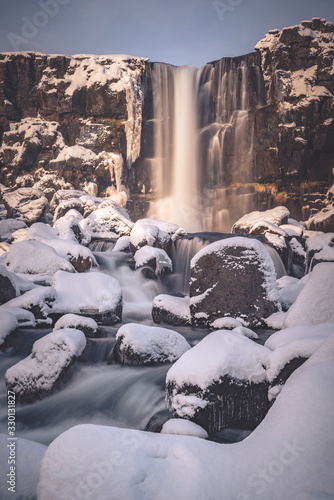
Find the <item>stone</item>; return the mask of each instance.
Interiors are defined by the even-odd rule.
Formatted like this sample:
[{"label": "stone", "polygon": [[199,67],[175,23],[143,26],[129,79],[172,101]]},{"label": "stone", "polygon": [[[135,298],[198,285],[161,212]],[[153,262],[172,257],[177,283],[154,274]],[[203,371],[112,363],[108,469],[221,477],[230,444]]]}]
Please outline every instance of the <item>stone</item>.
[{"label": "stone", "polygon": [[209,245],[196,254],[191,261],[190,296],[190,309],[193,326],[207,326],[217,319],[226,316],[232,317],[236,319],[241,318],[251,327],[258,327],[264,324],[264,319],[279,310],[276,277],[273,261],[262,244],[258,240],[241,237],[234,237],[223,240],[219,240]]},{"label": "stone", "polygon": [[0,304],[3,304],[14,298],[19,294],[19,290],[16,284],[15,279],[15,274],[8,271],[4,266],[0,265]]},{"label": "stone", "polygon": [[317,213],[308,220],[306,224],[307,229],[312,230],[326,232],[324,233],[334,232],[334,208],[327,208]]},{"label": "stone", "polygon": [[16,218],[20,217],[28,224],[32,224],[36,222],[43,222],[45,217],[48,206],[48,201],[43,192],[33,188],[20,188],[18,189],[4,194],[3,197],[4,204],[6,208],[8,217]]},{"label": "stone", "polygon": [[46,396],[52,393],[55,389],[60,387],[70,376],[74,361],[81,355],[86,345],[86,339],[84,333],[78,330],[67,328],[67,329],[56,331],[49,334],[36,341],[33,346],[32,354],[7,370],[5,377],[7,389],[15,393],[17,400],[24,403],[29,403],[37,399],[41,399]]},{"label": "stone", "polygon": [[[288,209],[284,206],[280,206],[273,209],[262,212],[255,211],[245,215],[233,224],[231,231],[232,233],[243,234],[249,234],[255,224],[261,223],[261,227],[264,227],[263,224],[270,223],[272,229],[272,225],[279,226],[283,224],[287,224],[290,213]],[[257,231],[253,234],[259,234]]]},{"label": "stone", "polygon": [[175,326],[188,326],[191,324],[190,307],[190,301],[189,296],[185,297],[179,297],[163,294],[162,294],[155,297],[152,304],[152,317],[154,322],[160,324],[165,324]]},{"label": "stone", "polygon": [[241,429],[253,429],[263,420],[271,405],[268,399],[268,391],[269,385],[264,364],[270,351],[266,348],[239,334],[225,330],[220,330],[210,334],[189,351],[176,361],[166,376],[166,392],[167,406],[171,414],[177,418],[187,418],[204,428],[211,435],[227,427],[233,427]]},{"label": "stone", "polygon": [[118,331],[116,337],[116,342],[113,353],[115,360],[123,364],[132,366],[158,364],[161,363],[172,362],[181,357],[191,347],[184,337],[178,333],[164,328],[147,326],[133,323],[129,323],[121,327]]}]

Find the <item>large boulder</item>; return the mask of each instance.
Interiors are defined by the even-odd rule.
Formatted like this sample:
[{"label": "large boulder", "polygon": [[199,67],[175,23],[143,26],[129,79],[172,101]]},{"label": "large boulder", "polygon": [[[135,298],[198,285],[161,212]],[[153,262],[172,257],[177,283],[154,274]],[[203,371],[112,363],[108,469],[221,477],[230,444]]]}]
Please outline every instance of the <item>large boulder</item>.
[{"label": "large boulder", "polygon": [[270,351],[264,347],[238,333],[225,330],[220,330],[210,334],[194,347],[182,356],[171,368],[167,374],[166,381],[166,393],[168,409],[176,417],[187,418],[202,426],[210,435],[226,427],[234,427],[242,429],[251,429],[257,426],[265,416],[270,406],[267,393],[269,385],[264,365]]},{"label": "large boulder", "polygon": [[33,346],[32,354],[7,370],[5,377],[8,390],[14,392],[18,401],[25,402],[31,402],[36,399],[40,399],[49,394],[68,377],[70,367],[73,363],[75,359],[81,355],[86,345],[86,339],[84,333],[78,330],[72,329],[65,329],[51,333],[36,341]]},{"label": "large boulder", "polygon": [[53,277],[52,282],[53,286],[57,293],[57,300],[53,308],[53,313],[59,316],[68,313],[72,313],[92,317],[97,323],[108,324],[113,324],[122,321],[122,292],[120,284],[118,280],[106,274],[97,272],[93,272],[78,274],[69,273],[62,271],[58,271]]},{"label": "large boulder", "polygon": [[48,205],[48,201],[43,192],[33,188],[19,188],[19,189],[4,194],[3,199],[7,212],[8,217],[17,218],[22,218],[29,224],[36,222],[44,221]]},{"label": "large boulder", "polygon": [[193,325],[204,326],[211,324],[216,319],[226,316],[241,318],[251,326],[260,326],[264,324],[264,320],[279,309],[275,267],[272,260],[265,248],[259,241],[242,237],[235,237],[215,242],[204,248],[194,256],[191,262],[190,297],[190,309]]},{"label": "large boulder", "polygon": [[173,362],[182,356],[191,347],[184,337],[178,333],[168,329],[157,327],[152,327],[139,324],[131,323],[122,326],[118,331],[116,338],[116,343],[114,349],[114,358],[122,364],[131,365],[140,365],[155,364],[169,362]]}]

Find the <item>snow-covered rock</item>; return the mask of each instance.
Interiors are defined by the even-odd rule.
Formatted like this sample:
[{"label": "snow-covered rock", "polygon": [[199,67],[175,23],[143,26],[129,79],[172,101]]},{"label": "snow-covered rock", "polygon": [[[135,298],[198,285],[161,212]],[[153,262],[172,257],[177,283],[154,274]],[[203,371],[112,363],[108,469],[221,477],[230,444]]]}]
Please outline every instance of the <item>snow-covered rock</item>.
[{"label": "snow-covered rock", "polygon": [[19,295],[19,289],[16,282],[15,278],[15,274],[8,271],[4,266],[0,265],[0,304],[3,304]]},{"label": "snow-covered rock", "polygon": [[15,243],[10,247],[6,260],[6,265],[7,269],[15,273],[25,274],[40,275],[44,276],[49,275],[53,275],[56,271],[61,270],[69,272],[74,272],[74,267],[66,258],[62,257],[51,247],[39,241],[34,241],[23,241]]},{"label": "snow-covered rock", "polygon": [[189,296],[183,297],[177,297],[165,294],[162,294],[155,297],[152,304],[152,317],[154,322],[160,324],[166,324],[176,326],[185,326],[190,325],[191,321],[190,310],[190,300]]},{"label": "snow-covered rock", "polygon": [[98,267],[97,262],[92,252],[86,247],[72,240],[59,239],[49,239],[44,241],[44,243],[51,247],[56,251],[58,255],[68,260],[77,272],[84,272],[89,270],[93,267]]},{"label": "snow-covered rock", "polygon": [[231,317],[225,316],[227,317],[218,318],[214,321],[210,325],[212,328],[220,330],[220,329],[233,330],[233,329],[243,325],[243,322]]},{"label": "snow-covered rock", "polygon": [[118,280],[106,274],[95,272],[91,272],[80,274],[72,274],[62,271],[58,271],[53,277],[52,283],[57,295],[57,301],[53,308],[53,313],[58,314],[70,313],[87,315],[94,318],[99,323],[112,324],[121,321],[122,317],[122,291]]},{"label": "snow-covered rock", "polygon": [[93,221],[97,230],[93,232],[102,233],[115,233],[119,235],[129,235],[134,225],[134,224],[130,219],[126,211],[114,201],[110,200],[104,200],[97,209],[92,212],[88,217],[88,219]]},{"label": "snow-covered rock", "polygon": [[171,236],[179,227],[179,226],[154,219],[140,219],[135,224],[130,235],[130,247],[133,253],[134,253],[140,248],[146,245],[161,248],[168,251],[168,246],[171,240]]},{"label": "snow-covered rock", "polygon": [[33,188],[19,188],[19,189],[4,194],[3,199],[7,212],[9,218],[16,218],[21,217],[29,224],[44,220],[48,205],[48,201],[43,192]]},{"label": "snow-covered rock", "polygon": [[74,314],[65,314],[55,323],[54,327],[54,331],[67,328],[73,328],[82,331],[86,337],[96,337],[98,330],[98,326],[96,322],[91,318],[81,316]]},{"label": "snow-covered rock", "polygon": [[320,251],[327,246],[334,247],[334,232],[330,232],[332,233],[318,234],[309,237],[306,241],[306,258],[307,264],[306,269],[307,273],[310,268],[311,262],[315,254]]},{"label": "snow-covered rock", "polygon": [[306,222],[306,226],[308,230],[322,231],[326,233],[334,231],[334,208],[326,208],[314,215]]},{"label": "snow-covered rock", "polygon": [[299,294],[303,288],[305,284],[296,278],[289,276],[285,276],[277,280],[279,288],[279,300],[282,306],[283,310],[287,311],[296,300]]},{"label": "snow-covered rock", "polygon": [[71,240],[76,241],[80,244],[87,244],[91,241],[91,237],[89,233],[80,225],[83,219],[82,215],[75,209],[70,209],[66,214],[57,220],[54,225],[55,228],[58,232],[59,238],[63,239],[67,239]]},{"label": "snow-covered rock", "polygon": [[0,345],[4,343],[5,339],[13,332],[18,328],[18,321],[15,315],[12,314],[0,308]]},{"label": "snow-covered rock", "polygon": [[299,294],[296,300],[286,314],[284,324],[286,328],[295,326],[300,324],[307,323],[317,324],[332,321],[334,321],[334,296],[333,292],[334,274],[334,263],[319,263],[310,274],[308,279],[305,285]]},{"label": "snow-covered rock", "polygon": [[254,226],[255,224],[260,223],[266,222],[278,226],[287,223],[290,213],[286,207],[282,206],[278,206],[273,209],[262,212],[256,211],[250,213],[245,215],[233,224],[231,231],[233,233],[248,234]]},{"label": "snow-covered rock", "polygon": [[171,368],[167,374],[166,381],[166,389],[168,409],[174,416],[189,418],[206,429],[211,434],[226,427],[233,427],[249,429],[254,428],[264,417],[270,406],[267,395],[268,389],[267,373],[264,367],[269,350],[262,346],[257,344],[240,333],[226,330],[219,330],[210,334],[180,358]]},{"label": "snow-covered rock", "polygon": [[311,261],[310,266],[310,271],[312,271],[314,267],[318,264],[322,262],[333,262],[334,264],[334,247],[327,245],[322,249],[318,252],[316,252]]},{"label": "snow-covered rock", "polygon": [[173,268],[172,262],[170,258],[164,250],[160,248],[155,248],[149,245],[145,245],[137,250],[134,256],[135,268],[139,268],[146,265],[153,268],[157,275],[163,275],[169,272],[172,272]]},{"label": "snow-covered rock", "polygon": [[5,305],[0,306],[0,313],[3,311],[11,314],[16,317],[19,326],[24,327],[36,327],[36,321],[34,316],[33,313],[25,309],[13,306],[9,306],[5,304]]},{"label": "snow-covered rock", "polygon": [[176,418],[166,421],[162,427],[161,434],[171,434],[191,436],[200,438],[205,439],[208,437],[208,433],[203,428],[191,421],[185,419]]},{"label": "snow-covered rock", "polygon": [[118,331],[116,337],[116,343],[114,349],[114,356],[116,360],[123,364],[130,365],[142,365],[169,362],[173,362],[182,356],[191,347],[184,337],[178,333],[168,329],[157,327],[153,327],[134,323],[130,323],[122,326]]},{"label": "snow-covered rock", "polygon": [[33,346],[32,354],[7,370],[5,376],[7,386],[8,390],[15,392],[17,400],[24,402],[30,402],[36,399],[40,399],[54,390],[69,373],[69,368],[75,359],[81,355],[86,345],[86,339],[84,333],[77,329],[69,329],[60,330],[53,332],[36,341]]},{"label": "snow-covered rock", "polygon": [[[73,427],[54,440],[49,447],[42,462],[38,492],[38,500],[59,500],[59,478],[61,478],[62,494],[68,498],[74,498],[80,494],[88,500],[120,500],[142,498],[146,500],[185,499],[197,500],[222,498],[251,500],[255,498],[289,500],[308,491],[314,491],[313,496],[301,496],[300,500],[328,498],[334,494],[332,470],[334,443],[333,428],[334,401],[330,396],[334,374],[333,354],[326,345],[326,353],[318,351],[290,378],[264,419],[248,438],[231,446],[227,446],[187,436],[164,435],[104,426],[84,425]],[[202,473],[209,467],[211,473]]]},{"label": "snow-covered rock", "polygon": [[123,235],[125,236],[122,236],[117,240],[115,245],[112,250],[114,252],[123,252],[130,251],[130,247],[129,249],[130,243],[130,236]]},{"label": "snow-covered rock", "polygon": [[190,298],[190,308],[193,324],[201,326],[210,324],[216,319],[226,316],[233,317],[237,319],[241,318],[251,325],[258,326],[264,324],[264,319],[279,309],[278,298],[278,291],[276,281],[276,274],[273,262],[265,247],[257,240],[237,236],[212,243],[198,252],[191,261]]},{"label": "snow-covered rock", "polygon": [[10,239],[12,235],[12,233],[20,229],[25,228],[27,227],[25,223],[21,220],[13,219],[10,218],[6,219],[0,220],[0,241],[6,241]]},{"label": "snow-covered rock", "polygon": [[11,300],[6,303],[6,306],[21,308],[30,311],[36,319],[37,324],[51,324],[52,322],[48,315],[52,312],[53,305],[56,299],[57,293],[55,289],[49,286],[38,286]]}]

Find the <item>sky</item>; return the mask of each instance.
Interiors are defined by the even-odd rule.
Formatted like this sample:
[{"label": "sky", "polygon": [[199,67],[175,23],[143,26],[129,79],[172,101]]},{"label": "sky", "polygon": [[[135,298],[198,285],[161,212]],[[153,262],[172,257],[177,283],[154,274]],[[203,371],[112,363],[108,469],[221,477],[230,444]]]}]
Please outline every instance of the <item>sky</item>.
[{"label": "sky", "polygon": [[94,0],[0,0],[0,52],[32,50],[50,54],[126,54],[148,58],[152,61],[159,61],[177,65],[191,65],[200,67],[207,62],[225,57],[239,56],[253,51],[255,44],[271,29],[299,24],[303,20],[315,17],[324,17],[329,21],[334,22],[334,0]]}]

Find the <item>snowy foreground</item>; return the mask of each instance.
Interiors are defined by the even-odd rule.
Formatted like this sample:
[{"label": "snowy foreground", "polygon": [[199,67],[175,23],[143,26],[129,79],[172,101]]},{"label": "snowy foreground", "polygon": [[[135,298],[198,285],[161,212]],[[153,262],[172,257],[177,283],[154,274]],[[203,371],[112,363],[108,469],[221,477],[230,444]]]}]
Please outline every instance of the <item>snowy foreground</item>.
[{"label": "snowy foreground", "polygon": [[[152,219],[143,219],[133,223],[123,209],[113,202],[69,190],[57,192],[53,228],[44,219],[28,226],[20,218],[0,220],[1,249],[0,264],[0,354],[7,366],[3,372],[7,390],[15,392],[18,409],[31,407],[63,391],[69,381],[89,359],[88,351],[99,344],[100,325],[115,325],[115,341],[110,360],[122,370],[146,369],[143,365],[161,365],[166,363],[166,398],[169,414],[157,433],[95,424],[74,425],[62,428],[48,447],[16,435],[16,493],[9,492],[6,475],[1,472],[0,483],[1,499],[73,500],[77,499],[136,500],[219,500],[288,500],[334,499],[333,463],[334,459],[334,402],[332,395],[334,376],[334,271],[333,256],[334,234],[308,230],[305,225],[292,220],[284,206],[265,212],[249,214],[235,224],[237,235],[226,235],[214,242],[204,241],[184,262],[181,274],[187,274],[188,294],[181,293],[176,270],[180,260],[180,248],[190,248],[194,240],[175,224]],[[28,327],[35,333],[37,324],[49,330],[33,344],[27,355],[10,363],[11,350],[24,336],[21,329]],[[252,431],[242,442],[227,444],[214,442],[214,433],[229,427]],[[0,471],[8,471],[8,434],[0,434]],[[254,329],[265,326],[278,330],[262,346]],[[108,238],[109,251],[93,253],[91,249]],[[181,327],[200,333],[196,341],[189,341]],[[135,321],[132,306],[141,312],[142,319]],[[207,410],[219,415],[212,424]],[[283,259],[291,275],[284,274]],[[67,395],[66,404],[71,406],[71,396]],[[151,313],[154,321],[163,326],[152,326]],[[81,213],[72,207],[81,204]],[[110,258],[111,268],[103,267]],[[241,389],[244,399],[237,400]]]}]

